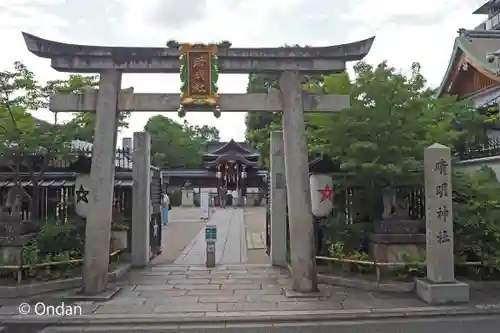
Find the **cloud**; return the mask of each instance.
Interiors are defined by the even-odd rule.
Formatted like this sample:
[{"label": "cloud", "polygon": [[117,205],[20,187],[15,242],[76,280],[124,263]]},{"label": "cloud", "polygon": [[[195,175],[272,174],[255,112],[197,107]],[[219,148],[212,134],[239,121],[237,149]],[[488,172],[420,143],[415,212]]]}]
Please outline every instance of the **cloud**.
[{"label": "cloud", "polygon": [[161,0],[147,12],[147,16],[151,19],[150,22],[157,25],[168,28],[172,27],[178,29],[198,21],[205,18],[209,13],[207,0]]},{"label": "cloud", "polygon": [[[235,47],[280,46],[284,44],[331,45],[354,41],[376,35],[376,41],[366,60],[373,64],[387,59],[391,65],[406,71],[415,60],[421,63],[423,72],[433,86],[439,84],[444,73],[458,28],[473,28],[486,17],[470,14],[486,0],[461,0],[458,6],[456,0],[420,0],[416,3],[398,0],[278,0],[104,0],[0,0],[0,34],[9,51],[0,53],[0,66],[5,69],[16,60],[22,60],[43,80],[66,76],[52,70],[47,60],[38,58],[27,52],[20,34],[21,29],[45,38],[74,43],[86,44],[144,46],[164,46],[167,40],[174,39],[184,42],[216,42],[229,39]],[[158,74],[154,75],[124,75],[123,87],[135,86],[137,92],[179,92],[179,76]],[[215,125],[219,128],[224,139],[234,138],[243,139],[244,128],[243,115],[224,113],[220,119],[215,119],[212,114],[188,114],[186,118],[194,123]],[[221,75],[219,82],[220,92],[245,92],[247,75]],[[142,128],[151,114],[133,114],[130,129],[122,134],[128,136]],[[46,120],[52,120],[52,115],[47,112]],[[166,114],[175,119],[175,114]]]}]

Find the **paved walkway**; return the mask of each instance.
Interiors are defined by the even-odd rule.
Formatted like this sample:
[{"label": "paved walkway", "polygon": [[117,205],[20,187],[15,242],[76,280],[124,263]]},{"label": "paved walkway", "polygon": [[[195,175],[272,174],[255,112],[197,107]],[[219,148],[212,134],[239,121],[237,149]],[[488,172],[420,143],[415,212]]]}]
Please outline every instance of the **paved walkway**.
[{"label": "paved walkway", "polygon": [[246,235],[248,263],[253,264],[269,264],[272,262],[266,252],[266,212],[265,207],[245,207],[244,216],[244,222],[246,231]]},{"label": "paved walkway", "polygon": [[185,248],[189,245],[193,238],[197,236],[204,226],[205,222],[199,218],[201,212],[199,207],[173,207],[169,214],[169,222],[167,227],[162,227],[162,253],[153,260],[152,264],[173,264]]},{"label": "paved walkway", "polygon": [[[248,262],[247,255],[245,228],[243,222],[243,209],[240,208],[236,209],[229,207],[225,209],[216,209],[208,224],[217,226],[216,257],[216,264],[220,265],[235,264],[242,264]],[[203,228],[187,247],[186,247],[175,261],[174,264],[179,265],[205,265],[206,244],[205,239],[205,232]]]},{"label": "paved walkway", "polygon": [[[81,305],[84,317],[92,323],[104,320],[130,320],[142,317],[148,320],[182,320],[186,321],[207,320],[216,320],[222,318],[260,318],[278,316],[291,316],[295,317],[317,315],[323,316],[334,313],[341,315],[366,315],[372,313],[416,313],[424,311],[458,311],[456,307],[429,307],[412,293],[391,293],[369,292],[334,286],[320,285],[321,296],[309,298],[289,298],[284,295],[282,288],[290,288],[291,280],[287,271],[266,265],[247,265],[221,265],[211,269],[199,266],[159,265],[140,270],[131,271],[122,281],[112,283],[111,286],[119,286],[123,288],[112,300],[101,302],[90,302],[73,303],[64,301],[67,305]],[[34,315],[19,315],[19,303],[0,307],[0,325],[7,322],[17,321],[21,323],[42,317]],[[472,292],[472,303],[464,306],[470,309],[480,308],[476,304],[497,304],[492,307],[500,307],[500,290],[489,290],[482,292]],[[44,300],[45,304],[61,305],[61,299],[53,296]],[[79,320],[77,316],[64,318],[64,320]]]}]

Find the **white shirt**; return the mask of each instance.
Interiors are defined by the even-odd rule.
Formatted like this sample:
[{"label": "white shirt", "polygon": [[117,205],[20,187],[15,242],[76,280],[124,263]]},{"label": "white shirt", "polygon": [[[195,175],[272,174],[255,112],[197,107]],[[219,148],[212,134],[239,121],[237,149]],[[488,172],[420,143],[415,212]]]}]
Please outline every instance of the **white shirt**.
[{"label": "white shirt", "polygon": [[236,190],[232,192],[232,196],[235,198],[239,197],[238,196],[238,190],[237,192]]},{"label": "white shirt", "polygon": [[163,202],[165,206],[168,206],[170,204],[170,200],[168,195],[166,194],[164,195],[163,196]]}]

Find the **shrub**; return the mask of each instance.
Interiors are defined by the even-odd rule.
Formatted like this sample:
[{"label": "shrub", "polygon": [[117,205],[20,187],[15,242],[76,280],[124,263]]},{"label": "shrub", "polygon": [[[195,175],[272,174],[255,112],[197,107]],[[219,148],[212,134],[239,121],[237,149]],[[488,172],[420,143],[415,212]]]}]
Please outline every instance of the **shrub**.
[{"label": "shrub", "polygon": [[481,261],[487,266],[494,270],[500,271],[500,184],[497,179],[494,171],[488,167],[484,167],[474,173],[468,174],[456,172],[453,179],[453,206],[455,242],[455,252],[460,261]]}]

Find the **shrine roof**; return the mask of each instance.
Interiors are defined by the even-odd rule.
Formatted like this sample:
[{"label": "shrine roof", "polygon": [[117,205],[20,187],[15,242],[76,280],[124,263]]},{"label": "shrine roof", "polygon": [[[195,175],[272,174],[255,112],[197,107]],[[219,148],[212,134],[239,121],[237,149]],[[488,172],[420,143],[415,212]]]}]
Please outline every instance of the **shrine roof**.
[{"label": "shrine roof", "polygon": [[474,14],[489,14],[489,9],[491,8],[500,7],[500,0],[491,0],[487,1],[477,9],[472,13]]},{"label": "shrine roof", "polygon": [[238,162],[245,165],[250,166],[256,166],[258,162],[251,161],[243,156],[243,155],[232,152],[232,153],[225,154],[218,157],[215,160],[204,163],[208,166],[215,166],[226,163],[231,162]]},{"label": "shrine roof", "polygon": [[438,97],[447,93],[453,82],[456,77],[458,65],[465,64],[472,66],[482,74],[496,82],[500,82],[500,77],[497,72],[498,68],[495,62],[490,62],[485,58],[489,54],[498,51],[500,44],[500,31],[490,30],[471,30],[459,29],[459,36],[455,38],[455,43],[450,58],[448,66],[441,84],[437,92]]},{"label": "shrine roof", "polygon": [[252,148],[249,143],[245,142],[237,142],[232,139],[227,142],[211,142],[207,144],[205,156],[212,156],[216,157],[230,153],[236,153],[245,156],[252,156],[257,157],[261,155]]}]

